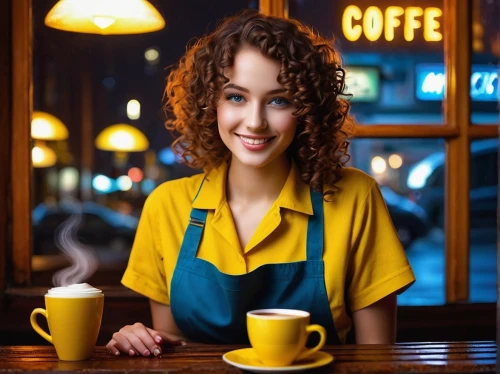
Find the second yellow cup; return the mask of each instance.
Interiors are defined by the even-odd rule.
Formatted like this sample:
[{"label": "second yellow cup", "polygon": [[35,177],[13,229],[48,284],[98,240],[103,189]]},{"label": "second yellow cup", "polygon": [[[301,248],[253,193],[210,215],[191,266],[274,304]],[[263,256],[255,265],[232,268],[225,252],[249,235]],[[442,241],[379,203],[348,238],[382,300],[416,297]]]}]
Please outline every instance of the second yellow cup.
[{"label": "second yellow cup", "polygon": [[[298,360],[305,359],[321,349],[325,344],[327,336],[325,328],[319,325],[314,324],[310,325],[310,314],[306,311],[287,309],[263,309],[247,312],[247,330],[250,342],[258,357],[264,365],[277,367],[282,366],[287,366]],[[307,338],[311,332],[317,332],[320,336],[320,341],[314,348],[306,349]]]}]

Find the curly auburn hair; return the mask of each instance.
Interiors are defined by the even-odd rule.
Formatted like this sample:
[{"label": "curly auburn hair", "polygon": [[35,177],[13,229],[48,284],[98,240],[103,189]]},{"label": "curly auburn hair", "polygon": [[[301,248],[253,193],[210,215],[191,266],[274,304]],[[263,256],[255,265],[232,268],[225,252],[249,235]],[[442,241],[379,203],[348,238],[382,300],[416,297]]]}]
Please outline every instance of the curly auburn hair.
[{"label": "curly auburn hair", "polygon": [[[330,43],[297,20],[277,18],[252,11],[245,11],[239,15],[226,18],[213,33],[200,39],[189,48],[176,67],[169,74],[164,95],[164,112],[173,112],[175,118],[167,121],[166,126],[176,138],[172,146],[175,153],[182,157],[184,163],[195,168],[202,168],[207,172],[230,158],[230,152],[221,139],[217,124],[217,105],[224,84],[230,80],[224,74],[224,69],[232,66],[236,55],[243,46],[252,46],[257,48],[265,55],[282,63],[277,81],[287,90],[295,109],[293,115],[298,117],[296,135],[288,151],[299,169],[303,181],[317,191],[322,191],[324,185],[334,188],[340,177],[340,170],[349,159],[348,142],[354,131],[354,120],[349,114],[350,104],[345,98],[345,72],[342,68],[340,56]],[[324,198],[333,194],[333,190],[324,191]]]}]

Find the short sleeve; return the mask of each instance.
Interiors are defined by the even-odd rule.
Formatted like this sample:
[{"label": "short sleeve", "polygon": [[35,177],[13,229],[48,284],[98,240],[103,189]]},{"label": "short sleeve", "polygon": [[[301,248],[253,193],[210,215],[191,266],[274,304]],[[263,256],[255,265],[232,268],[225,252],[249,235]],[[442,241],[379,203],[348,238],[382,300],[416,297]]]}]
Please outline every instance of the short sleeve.
[{"label": "short sleeve", "polygon": [[169,305],[169,299],[167,282],[162,254],[157,244],[157,237],[153,225],[155,213],[155,205],[151,198],[154,195],[150,195],[146,201],[141,215],[127,267],[121,281],[123,285],[157,302]]},{"label": "short sleeve", "polygon": [[351,311],[355,311],[366,307],[394,292],[400,293],[407,289],[416,280],[393,224],[378,184],[374,181],[369,188],[365,200],[355,214],[353,246],[347,276],[347,300]]}]

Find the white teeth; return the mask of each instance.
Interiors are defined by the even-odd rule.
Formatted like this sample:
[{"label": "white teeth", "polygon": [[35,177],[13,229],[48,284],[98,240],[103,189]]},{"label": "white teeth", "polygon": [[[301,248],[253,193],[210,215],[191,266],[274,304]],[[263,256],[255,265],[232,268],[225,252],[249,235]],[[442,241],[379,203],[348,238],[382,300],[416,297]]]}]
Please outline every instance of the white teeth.
[{"label": "white teeth", "polygon": [[242,136],[239,137],[245,142],[245,143],[254,145],[258,144],[262,144],[270,140],[272,138],[259,139],[255,139],[249,138]]}]

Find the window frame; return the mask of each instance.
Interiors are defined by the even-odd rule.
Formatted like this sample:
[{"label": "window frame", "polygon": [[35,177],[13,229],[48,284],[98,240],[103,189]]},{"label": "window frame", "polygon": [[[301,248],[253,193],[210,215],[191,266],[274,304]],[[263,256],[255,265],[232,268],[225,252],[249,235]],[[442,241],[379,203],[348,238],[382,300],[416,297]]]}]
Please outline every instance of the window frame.
[{"label": "window frame", "polygon": [[[472,124],[470,120],[471,106],[469,95],[470,84],[472,21],[472,2],[468,0],[444,0],[444,53],[447,78],[445,101],[444,124],[424,125],[358,125],[356,132],[357,138],[443,138],[446,143],[445,200],[445,284],[446,304],[467,302],[469,297],[469,215],[459,213],[469,211],[470,142],[475,139],[498,137],[498,124],[482,125]],[[9,29],[11,52],[6,59],[11,73],[10,78],[4,78],[10,87],[10,98],[8,90],[0,92],[7,106],[7,111],[0,111],[0,120],[7,122],[6,137],[0,137],[0,183],[0,201],[0,210],[8,212],[5,218],[0,215],[0,297],[11,288],[31,288],[31,236],[25,233],[31,233],[31,160],[30,121],[32,110],[32,47],[31,0],[11,0],[2,5],[12,17],[4,16]],[[284,17],[288,16],[288,0],[260,0],[260,10],[266,13]]]}]

